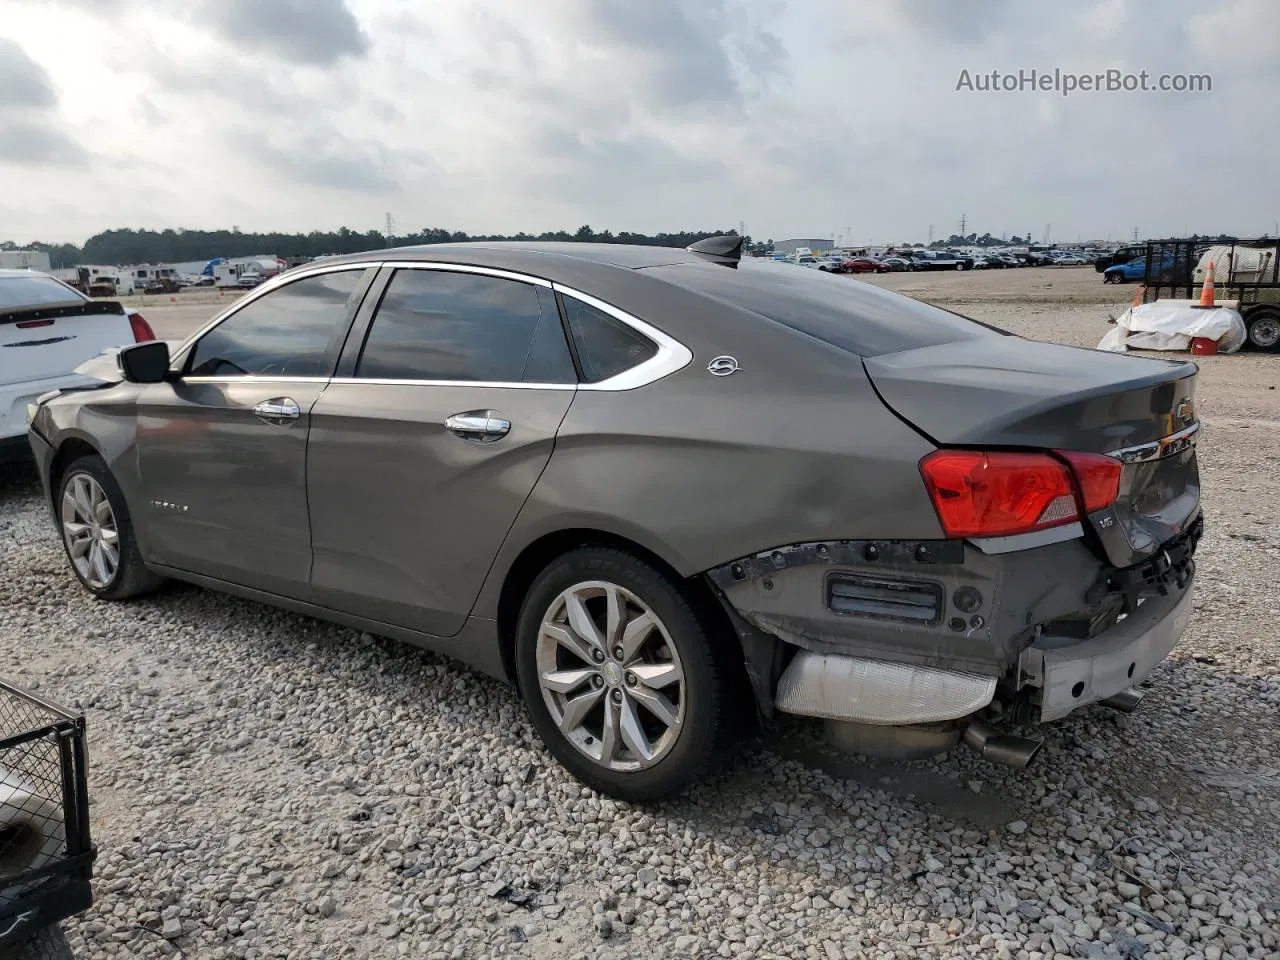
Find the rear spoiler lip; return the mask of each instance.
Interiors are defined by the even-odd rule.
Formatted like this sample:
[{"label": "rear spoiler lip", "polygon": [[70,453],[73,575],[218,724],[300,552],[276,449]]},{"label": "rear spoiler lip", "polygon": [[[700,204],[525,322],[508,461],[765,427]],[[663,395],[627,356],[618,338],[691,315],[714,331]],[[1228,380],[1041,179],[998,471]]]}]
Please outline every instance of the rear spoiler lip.
[{"label": "rear spoiler lip", "polygon": [[106,315],[128,316],[128,312],[120,302],[109,300],[89,300],[87,301],[68,301],[61,303],[0,308],[0,324],[31,320],[57,319],[67,317]]}]

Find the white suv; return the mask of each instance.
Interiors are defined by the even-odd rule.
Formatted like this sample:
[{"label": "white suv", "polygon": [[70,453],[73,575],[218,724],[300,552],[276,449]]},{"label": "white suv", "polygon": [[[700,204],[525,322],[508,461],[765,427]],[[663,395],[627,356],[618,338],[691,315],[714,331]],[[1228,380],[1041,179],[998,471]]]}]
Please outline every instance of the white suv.
[{"label": "white suv", "polygon": [[142,314],[113,300],[94,300],[53,276],[30,270],[0,269],[0,457],[9,454],[25,455],[27,451],[27,404],[54,389],[96,382],[75,372],[75,368],[110,348],[156,338]]}]

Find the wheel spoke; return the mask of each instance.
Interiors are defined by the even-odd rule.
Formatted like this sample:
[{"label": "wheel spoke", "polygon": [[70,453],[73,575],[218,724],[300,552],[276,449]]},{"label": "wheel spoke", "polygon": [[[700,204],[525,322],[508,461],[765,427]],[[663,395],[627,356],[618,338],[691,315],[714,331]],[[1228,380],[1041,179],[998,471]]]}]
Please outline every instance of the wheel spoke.
[{"label": "wheel spoke", "polygon": [[583,598],[576,592],[570,592],[565,596],[566,612],[569,624],[574,633],[589,645],[598,649],[604,650],[604,642],[597,625],[586,608]]},{"label": "wheel spoke", "polygon": [[635,706],[630,697],[624,697],[623,703],[619,705],[620,719],[620,731],[624,743],[641,761],[648,762],[652,760],[654,755],[654,750],[645,733],[636,713]]},{"label": "wheel spoke", "polygon": [[619,748],[621,742],[619,709],[620,705],[616,703],[610,697],[604,699],[604,719],[601,743],[601,762],[610,765],[616,762]]},{"label": "wheel spoke", "polygon": [[87,480],[82,477],[76,477],[74,481],[74,499],[78,516],[86,521],[91,521],[93,517],[92,507]]},{"label": "wheel spoke", "polygon": [[672,663],[659,663],[655,664],[636,664],[628,668],[639,680],[644,686],[654,690],[662,689],[681,679],[680,670]]},{"label": "wheel spoke", "polygon": [[625,601],[619,589],[614,585],[610,584],[606,590],[606,631],[605,642],[607,649],[611,651],[621,638],[624,617]]},{"label": "wheel spoke", "polygon": [[677,725],[679,721],[678,711],[675,705],[663,694],[643,688],[632,688],[630,692],[636,701],[643,706],[657,719],[669,728]]},{"label": "wheel spoke", "polygon": [[103,491],[99,488],[95,488],[93,492],[97,496],[93,505],[94,516],[100,525],[112,524],[113,519],[110,504]]},{"label": "wheel spoke", "polygon": [[593,662],[591,647],[572,631],[563,625],[548,621],[544,621],[542,625],[542,635],[549,637],[568,650],[581,661],[589,664]]},{"label": "wheel spoke", "polygon": [[98,584],[105,584],[109,578],[105,565],[102,548],[98,542],[94,541],[91,546],[89,556],[89,561],[92,579]]},{"label": "wheel spoke", "polygon": [[118,544],[111,542],[104,541],[100,542],[100,549],[110,571],[113,576],[118,565],[119,557]]},{"label": "wheel spoke", "polygon": [[565,733],[570,733],[581,725],[585,717],[598,702],[604,693],[603,689],[590,689],[576,697],[567,699],[558,725]]},{"label": "wheel spoke", "polygon": [[623,662],[628,664],[634,659],[645,642],[657,625],[657,620],[651,612],[646,610],[630,621],[623,632],[621,642],[624,651]]},{"label": "wheel spoke", "polygon": [[116,530],[103,527],[100,532],[100,539],[105,544],[118,544],[119,539],[119,535]]},{"label": "wheel spoke", "polygon": [[544,688],[568,695],[599,672],[594,669],[574,669],[568,670],[547,671],[541,674],[541,683]]},{"label": "wheel spoke", "polygon": [[68,536],[74,539],[90,536],[90,527],[86,523],[64,521],[64,529]]},{"label": "wheel spoke", "polygon": [[90,537],[86,535],[73,539],[70,544],[70,551],[73,559],[85,558],[95,541]]}]

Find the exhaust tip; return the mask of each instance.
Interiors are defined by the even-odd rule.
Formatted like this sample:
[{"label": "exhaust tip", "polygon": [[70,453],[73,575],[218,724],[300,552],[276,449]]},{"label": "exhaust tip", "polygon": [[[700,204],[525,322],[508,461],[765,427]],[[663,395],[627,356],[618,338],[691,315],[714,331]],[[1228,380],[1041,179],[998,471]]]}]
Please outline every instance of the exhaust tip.
[{"label": "exhaust tip", "polygon": [[987,760],[1019,768],[1027,768],[1043,749],[1044,740],[1023,737],[1003,733],[983,721],[973,720],[966,726],[963,737],[964,741]]}]

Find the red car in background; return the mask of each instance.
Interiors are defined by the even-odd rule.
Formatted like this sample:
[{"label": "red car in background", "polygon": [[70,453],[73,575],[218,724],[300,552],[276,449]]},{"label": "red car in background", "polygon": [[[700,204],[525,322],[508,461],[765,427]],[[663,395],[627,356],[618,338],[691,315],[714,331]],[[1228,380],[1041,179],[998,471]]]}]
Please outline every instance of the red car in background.
[{"label": "red car in background", "polygon": [[842,263],[842,272],[849,273],[861,273],[870,272],[881,273],[890,271],[891,266],[869,257],[856,257],[845,259]]}]

